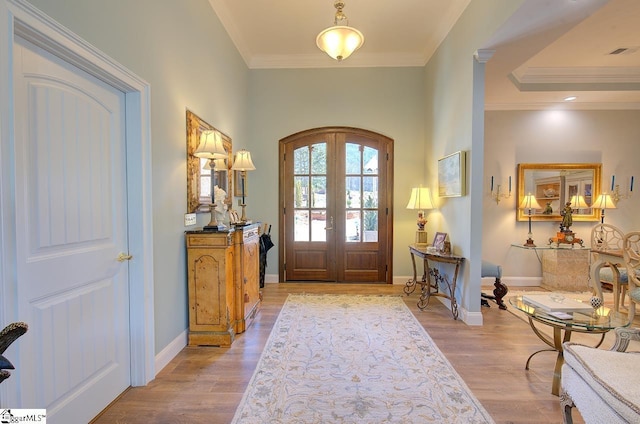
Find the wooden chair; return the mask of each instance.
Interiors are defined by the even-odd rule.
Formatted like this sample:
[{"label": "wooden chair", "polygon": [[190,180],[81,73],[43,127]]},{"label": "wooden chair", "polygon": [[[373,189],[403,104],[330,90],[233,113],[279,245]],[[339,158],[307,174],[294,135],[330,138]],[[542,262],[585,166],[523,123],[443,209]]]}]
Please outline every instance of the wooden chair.
[{"label": "wooden chair", "polygon": [[635,316],[636,303],[640,303],[640,231],[634,231],[626,234],[623,239],[623,257],[628,277],[628,293],[630,302],[628,315],[629,321],[631,324]]},{"label": "wooden chair", "polygon": [[11,376],[9,369],[14,369],[13,365],[4,355],[5,350],[18,338],[27,332],[28,328],[27,324],[23,322],[15,322],[6,326],[0,333],[0,383]]},{"label": "wooden chair", "polygon": [[[600,223],[591,228],[591,248],[593,261],[597,260],[598,251],[613,250],[621,251],[623,248],[623,243],[624,233],[618,228],[609,224]],[[605,267],[601,268],[599,274],[600,284],[610,284],[612,288],[614,300],[614,310],[619,312],[619,305],[624,306],[624,300],[627,289],[628,281],[627,273],[622,263],[610,263]]]},{"label": "wooden chair", "polygon": [[481,293],[482,301],[484,306],[490,306],[486,300],[487,299],[493,300],[498,304],[500,309],[506,310],[508,308],[504,303],[503,298],[508,292],[507,286],[501,282],[502,270],[502,266],[483,260],[482,259],[481,270],[481,277],[490,277],[495,278],[493,296]]}]

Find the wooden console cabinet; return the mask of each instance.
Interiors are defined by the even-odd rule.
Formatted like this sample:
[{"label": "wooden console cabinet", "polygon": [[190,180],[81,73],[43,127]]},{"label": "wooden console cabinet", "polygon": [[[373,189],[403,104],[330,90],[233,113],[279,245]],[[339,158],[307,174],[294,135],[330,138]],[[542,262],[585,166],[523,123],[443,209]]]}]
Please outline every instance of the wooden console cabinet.
[{"label": "wooden console cabinet", "polygon": [[230,346],[237,334],[245,331],[253,321],[260,304],[259,274],[259,246],[258,223],[219,232],[191,231],[186,232],[187,261],[188,276],[189,324],[188,346],[206,345],[215,346]]},{"label": "wooden console cabinet", "polygon": [[250,326],[254,319],[260,304],[259,271],[259,253],[260,255],[259,243],[258,224],[254,224],[237,229],[234,233],[235,271],[235,329],[236,333],[242,333]]}]

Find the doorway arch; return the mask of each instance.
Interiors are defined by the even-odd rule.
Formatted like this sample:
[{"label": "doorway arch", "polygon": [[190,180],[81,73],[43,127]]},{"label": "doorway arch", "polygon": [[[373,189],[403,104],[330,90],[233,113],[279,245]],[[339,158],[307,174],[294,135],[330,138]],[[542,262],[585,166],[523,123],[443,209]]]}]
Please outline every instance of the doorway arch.
[{"label": "doorway arch", "polygon": [[279,280],[284,281],[379,282],[392,283],[393,187],[393,139],[365,129],[346,127],[322,127],[296,133],[279,140],[280,167],[279,174],[279,240]]}]

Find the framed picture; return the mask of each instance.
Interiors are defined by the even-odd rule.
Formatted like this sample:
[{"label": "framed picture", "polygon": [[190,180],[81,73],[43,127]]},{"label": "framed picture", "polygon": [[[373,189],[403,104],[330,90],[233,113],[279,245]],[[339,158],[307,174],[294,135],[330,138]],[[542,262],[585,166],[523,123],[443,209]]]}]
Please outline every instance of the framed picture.
[{"label": "framed picture", "polygon": [[239,222],[240,221],[239,217],[238,212],[234,210],[230,210],[229,213],[230,224],[235,224]]},{"label": "framed picture", "polygon": [[433,242],[433,246],[438,250],[442,250],[445,241],[447,236],[447,233],[440,232],[436,232]]},{"label": "framed picture", "polygon": [[460,197],[465,195],[465,179],[466,155],[464,151],[459,151],[457,152],[442,158],[438,160],[438,191],[439,197]]}]

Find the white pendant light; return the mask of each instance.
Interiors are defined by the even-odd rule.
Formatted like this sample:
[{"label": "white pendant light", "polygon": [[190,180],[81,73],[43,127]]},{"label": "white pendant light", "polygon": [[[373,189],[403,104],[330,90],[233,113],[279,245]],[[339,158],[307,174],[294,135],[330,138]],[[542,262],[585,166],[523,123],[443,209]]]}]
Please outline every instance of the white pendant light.
[{"label": "white pendant light", "polygon": [[[341,61],[347,58],[356,50],[361,47],[364,42],[364,37],[362,33],[356,29],[348,26],[348,20],[342,11],[345,5],[344,1],[340,0],[336,0],[333,5],[337,9],[334,22],[334,26],[327,28],[319,33],[316,40],[317,46],[335,60]],[[337,24],[345,20],[346,25],[339,25]]]}]

